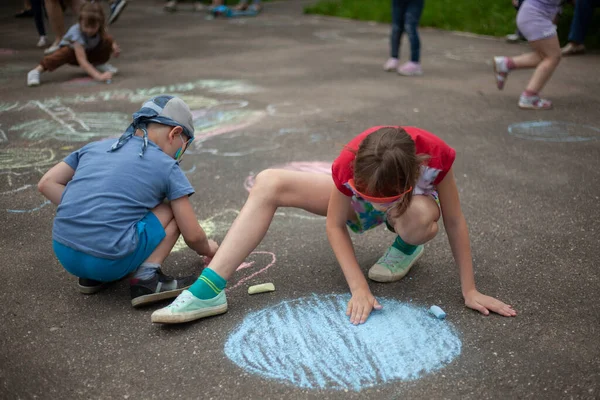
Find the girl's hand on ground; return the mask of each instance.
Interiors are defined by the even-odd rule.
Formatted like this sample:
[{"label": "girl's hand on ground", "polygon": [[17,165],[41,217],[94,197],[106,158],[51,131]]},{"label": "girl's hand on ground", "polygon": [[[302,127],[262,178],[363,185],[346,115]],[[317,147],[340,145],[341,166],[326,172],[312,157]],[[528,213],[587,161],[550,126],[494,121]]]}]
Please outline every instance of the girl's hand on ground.
[{"label": "girl's hand on ground", "polygon": [[365,323],[372,310],[380,310],[382,307],[375,298],[369,291],[354,293],[348,303],[346,315],[350,317],[350,322],[355,325]]},{"label": "girl's hand on ground", "polygon": [[485,295],[475,290],[465,295],[465,305],[470,308],[478,311],[485,315],[489,315],[490,311],[494,312],[503,316],[511,317],[512,316],[516,316],[516,311],[509,305],[490,296]]},{"label": "girl's hand on ground", "polygon": [[112,79],[113,74],[109,72],[104,72],[99,75],[97,79],[99,81],[107,81],[111,79]]},{"label": "girl's hand on ground", "polygon": [[112,49],[114,58],[115,57],[119,57],[121,50],[119,46],[116,42],[113,42]]}]

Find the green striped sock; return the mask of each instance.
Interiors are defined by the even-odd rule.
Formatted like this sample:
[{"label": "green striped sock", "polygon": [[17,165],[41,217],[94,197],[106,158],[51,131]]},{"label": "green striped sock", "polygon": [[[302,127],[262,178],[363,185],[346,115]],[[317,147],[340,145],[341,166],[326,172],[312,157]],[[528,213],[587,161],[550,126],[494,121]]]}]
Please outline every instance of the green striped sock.
[{"label": "green striped sock", "polygon": [[205,268],[197,280],[188,290],[196,297],[203,300],[213,299],[217,295],[225,288],[227,281],[217,274],[216,272],[209,268]]},{"label": "green striped sock", "polygon": [[418,246],[416,245],[409,244],[403,241],[399,235],[396,239],[395,242],[391,245],[395,248],[407,255],[412,255]]}]

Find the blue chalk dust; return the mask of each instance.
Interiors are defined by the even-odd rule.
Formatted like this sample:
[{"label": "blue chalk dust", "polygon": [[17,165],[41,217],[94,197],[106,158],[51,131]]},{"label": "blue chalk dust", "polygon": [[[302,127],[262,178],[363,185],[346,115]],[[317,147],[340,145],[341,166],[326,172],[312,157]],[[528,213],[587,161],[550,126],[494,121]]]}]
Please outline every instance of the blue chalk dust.
[{"label": "blue chalk dust", "polygon": [[313,389],[358,390],[396,380],[413,380],[440,369],[455,359],[461,353],[461,342],[451,323],[430,317],[426,308],[419,308],[396,300],[383,298],[379,299],[384,308],[371,314],[366,324],[356,326],[351,324],[345,314],[349,295],[314,295],[284,302],[260,311],[249,314],[229,336],[224,349],[226,356],[239,367],[266,378],[285,381],[301,388]]},{"label": "blue chalk dust", "polygon": [[551,142],[583,142],[600,139],[600,128],[592,126],[568,122],[558,121],[528,121],[516,123],[509,125],[508,130],[509,134],[519,138],[531,140]]}]

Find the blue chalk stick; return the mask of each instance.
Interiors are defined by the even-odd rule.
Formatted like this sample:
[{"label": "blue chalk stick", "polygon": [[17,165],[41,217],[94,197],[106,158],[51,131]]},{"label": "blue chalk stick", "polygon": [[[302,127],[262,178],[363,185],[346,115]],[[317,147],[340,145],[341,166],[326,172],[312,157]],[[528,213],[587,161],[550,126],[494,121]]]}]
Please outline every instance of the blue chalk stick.
[{"label": "blue chalk stick", "polygon": [[437,318],[440,319],[445,319],[446,315],[446,313],[438,306],[434,305],[429,308],[429,312]]}]

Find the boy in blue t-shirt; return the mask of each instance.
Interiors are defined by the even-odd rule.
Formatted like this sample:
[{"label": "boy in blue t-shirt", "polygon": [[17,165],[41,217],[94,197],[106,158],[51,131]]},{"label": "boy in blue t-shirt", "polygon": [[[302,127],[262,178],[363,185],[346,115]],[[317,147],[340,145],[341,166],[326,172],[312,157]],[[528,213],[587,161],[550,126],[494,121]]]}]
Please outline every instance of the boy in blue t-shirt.
[{"label": "boy in blue t-shirt", "polygon": [[137,306],[174,297],[197,280],[195,276],[176,279],[162,273],[160,267],[171,251],[181,232],[187,245],[200,255],[212,257],[218,248],[217,243],[208,239],[198,222],[189,197],[195,191],[178,165],[183,154],[194,138],[192,116],[188,106],[178,97],[162,95],[149,99],[133,117],[133,122],[117,142],[106,140],[90,143],[68,156],[44,175],[38,185],[40,192],[58,207],[53,227],[53,248],[58,259],[66,270],[79,278],[79,288],[82,293],[91,294],[101,289],[105,283],[116,281],[134,272],[130,284],[132,305]]}]

